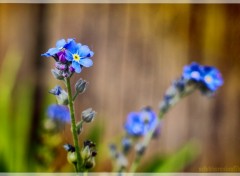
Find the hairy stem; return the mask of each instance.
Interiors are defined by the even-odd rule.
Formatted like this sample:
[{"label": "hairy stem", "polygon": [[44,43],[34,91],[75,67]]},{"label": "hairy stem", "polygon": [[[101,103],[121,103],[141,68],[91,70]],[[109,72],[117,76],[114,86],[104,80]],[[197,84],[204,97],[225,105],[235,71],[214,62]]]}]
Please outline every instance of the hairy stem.
[{"label": "hairy stem", "polygon": [[75,115],[73,104],[72,93],[71,89],[70,78],[66,78],[66,83],[68,94],[69,107],[71,119],[72,133],[74,144],[75,149],[77,158],[77,165],[76,170],[77,172],[82,171],[83,171],[81,167],[82,161],[82,159],[80,155],[80,150],[78,140],[78,136],[76,128],[76,124]]}]

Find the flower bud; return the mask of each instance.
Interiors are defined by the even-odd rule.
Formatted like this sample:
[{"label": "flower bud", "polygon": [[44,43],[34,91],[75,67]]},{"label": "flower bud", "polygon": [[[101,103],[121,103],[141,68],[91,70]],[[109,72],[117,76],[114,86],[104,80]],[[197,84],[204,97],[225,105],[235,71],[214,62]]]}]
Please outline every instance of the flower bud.
[{"label": "flower bud", "polygon": [[62,90],[62,88],[61,87],[57,85],[58,86],[56,86],[48,92],[52,94],[54,95],[58,95],[61,94]]},{"label": "flower bud", "polygon": [[88,83],[89,82],[87,82],[81,78],[76,82],[75,87],[76,92],[80,93],[84,93],[87,87]]},{"label": "flower bud", "polygon": [[117,161],[117,166],[118,164],[119,168],[126,168],[128,164],[128,161],[126,157],[121,153],[119,153],[119,154],[116,161]]},{"label": "flower bud", "polygon": [[76,154],[75,149],[72,145],[68,144],[66,144],[63,146],[66,151],[68,151],[67,155],[67,159],[70,164],[74,164],[74,166],[77,162],[77,158]]},{"label": "flower bud", "polygon": [[90,169],[94,167],[95,165],[95,161],[94,157],[90,157],[90,158],[86,160],[85,164],[85,168],[88,169]]},{"label": "flower bud", "polygon": [[57,62],[56,61],[55,66],[58,70],[62,70],[63,71],[67,69],[69,67],[67,65],[59,62]]},{"label": "flower bud", "polygon": [[62,71],[61,71],[57,69],[52,69],[51,71],[53,76],[55,76],[53,77],[59,80],[63,80],[64,78],[63,74],[62,76]]},{"label": "flower bud", "polygon": [[136,153],[141,156],[142,155],[144,154],[146,148],[143,143],[140,142],[136,144],[135,149]]},{"label": "flower bud", "polygon": [[77,159],[76,152],[68,152],[67,155],[67,159],[70,164],[76,164],[77,163]]},{"label": "flower bud", "polygon": [[91,155],[91,151],[89,147],[90,146],[88,146],[84,147],[84,148],[81,152],[81,156],[84,160],[90,157]]},{"label": "flower bud", "polygon": [[68,93],[64,90],[63,89],[59,95],[56,95],[56,97],[58,104],[63,105],[68,105]]},{"label": "flower bud", "polygon": [[126,137],[127,138],[123,138],[122,141],[122,145],[123,153],[126,153],[124,154],[128,153],[131,148],[132,144],[132,143],[131,139],[130,139]]},{"label": "flower bud", "polygon": [[95,117],[96,113],[96,112],[91,109],[93,108],[89,108],[85,110],[82,112],[82,118],[84,122],[88,123],[92,122]]}]

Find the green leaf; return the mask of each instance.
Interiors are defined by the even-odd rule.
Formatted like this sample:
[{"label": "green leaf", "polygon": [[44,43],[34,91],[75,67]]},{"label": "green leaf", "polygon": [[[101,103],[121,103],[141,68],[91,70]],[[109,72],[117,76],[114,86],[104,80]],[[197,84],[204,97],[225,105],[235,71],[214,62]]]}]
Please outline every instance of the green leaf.
[{"label": "green leaf", "polygon": [[167,158],[163,163],[159,164],[159,166],[155,168],[154,172],[177,172],[182,171],[185,167],[196,159],[200,152],[200,150],[196,142],[191,141],[186,144],[178,151]]}]

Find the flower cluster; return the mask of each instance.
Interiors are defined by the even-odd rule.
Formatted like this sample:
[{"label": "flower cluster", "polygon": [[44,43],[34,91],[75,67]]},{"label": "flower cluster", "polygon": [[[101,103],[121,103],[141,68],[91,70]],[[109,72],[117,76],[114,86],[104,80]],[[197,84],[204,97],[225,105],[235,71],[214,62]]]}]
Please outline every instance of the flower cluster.
[{"label": "flower cluster", "polygon": [[199,84],[204,90],[208,90],[212,92],[215,92],[219,87],[223,85],[223,80],[221,74],[217,68],[211,66],[207,66],[199,65],[198,63],[194,62],[189,65],[185,66],[183,71],[182,78],[188,81],[192,81]]},{"label": "flower cluster", "polygon": [[199,89],[204,95],[211,96],[216,92],[219,87],[223,85],[223,79],[218,69],[214,67],[201,65],[195,62],[191,63],[191,64],[184,67],[182,75],[179,79],[175,80],[172,85],[168,88],[164,96],[163,100],[160,104],[160,111],[164,113],[168,111],[169,108],[176,104],[179,100],[192,92],[197,89]]},{"label": "flower cluster", "polygon": [[64,148],[68,151],[67,156],[67,160],[75,166],[76,172],[86,171],[94,167],[95,163],[94,159],[97,153],[94,148],[95,144],[92,142],[88,141],[84,143],[84,147],[81,149],[79,145],[78,137],[81,133],[83,128],[83,123],[91,123],[94,119],[97,113],[91,108],[86,109],[82,113],[82,119],[78,122],[75,117],[74,106],[75,99],[81,94],[85,92],[88,84],[89,83],[81,78],[75,83],[75,91],[73,95],[71,84],[71,77],[75,72],[80,73],[83,67],[90,67],[94,64],[91,58],[94,54],[89,48],[88,46],[76,43],[75,39],[70,39],[66,40],[62,39],[56,42],[56,48],[51,48],[45,53],[41,56],[49,57],[53,57],[55,60],[55,69],[52,69],[52,74],[56,79],[64,81],[67,89],[67,92],[58,85],[53,88],[48,92],[55,96],[58,104],[49,106],[48,111],[48,116],[55,121],[61,122],[62,125],[67,122],[71,122],[71,131],[72,133],[74,146],[67,144],[64,145]]},{"label": "flower cluster", "polygon": [[65,78],[66,77],[70,77],[74,72],[79,73],[80,73],[83,67],[90,67],[93,65],[93,61],[90,59],[94,54],[94,52],[90,50],[88,46],[80,44],[75,42],[75,39],[68,39],[67,42],[64,38],[56,42],[56,46],[55,48],[51,48],[45,53],[41,55],[47,57],[52,57],[54,58],[56,62],[55,64],[55,68],[52,72],[55,78],[60,79],[60,80]]},{"label": "flower cluster", "polygon": [[143,155],[146,147],[146,144],[144,144],[144,141],[148,134],[152,132],[153,133],[153,137],[157,136],[157,133],[159,133],[159,129],[160,125],[158,118],[156,114],[150,107],[145,107],[147,108],[144,108],[138,112],[130,112],[127,117],[126,121],[124,125],[124,128],[126,132],[126,136],[122,139],[121,145],[121,149],[119,152],[115,144],[110,145],[110,150],[112,157],[115,161],[119,171],[123,170],[127,167],[128,161],[127,156],[133,146],[134,146],[134,150],[136,154],[140,156]]}]

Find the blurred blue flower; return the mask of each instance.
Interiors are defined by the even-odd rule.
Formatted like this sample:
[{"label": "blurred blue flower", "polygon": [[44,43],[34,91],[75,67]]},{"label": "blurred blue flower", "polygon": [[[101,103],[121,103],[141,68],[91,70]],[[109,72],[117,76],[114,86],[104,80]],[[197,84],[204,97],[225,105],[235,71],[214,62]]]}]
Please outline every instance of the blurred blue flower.
[{"label": "blurred blue flower", "polygon": [[93,61],[89,58],[92,57],[94,54],[94,52],[90,50],[88,46],[84,45],[79,44],[81,43],[76,43],[73,39],[72,41],[68,43],[65,47],[67,49],[66,52],[66,58],[67,60],[72,62],[72,67],[74,68],[75,72],[80,73],[83,66],[84,67],[90,67],[93,65]]},{"label": "blurred blue flower", "polygon": [[217,68],[210,66],[204,66],[199,64],[195,62],[191,63],[191,64],[184,67],[182,76],[183,78],[184,79],[188,81],[194,81],[198,83],[204,88],[212,92],[216,91],[219,87],[223,85],[223,80],[220,72]]},{"label": "blurred blue flower", "polygon": [[66,42],[65,39],[61,39],[57,41],[56,44],[56,48],[51,48],[45,53],[40,55],[43,56],[48,57],[53,56],[57,54],[65,48],[66,44],[67,44],[75,39],[68,39]]},{"label": "blurred blue flower", "polygon": [[126,122],[124,127],[125,127],[126,132],[130,135],[135,136],[143,136],[151,130],[156,126],[158,122],[157,117],[154,111],[153,112],[150,108],[146,108],[138,112],[132,112],[128,114]]},{"label": "blurred blue flower", "polygon": [[203,73],[202,66],[195,62],[191,63],[190,65],[184,66],[183,73],[182,75],[184,79],[188,80],[199,81],[202,79]]},{"label": "blurred blue flower", "polygon": [[213,92],[217,90],[219,87],[223,85],[223,81],[224,82],[222,77],[221,74],[217,68],[208,66],[204,66],[206,67],[203,67],[204,75],[202,79],[204,80],[202,80],[203,84],[207,87],[206,88]]},{"label": "blurred blue flower", "polygon": [[48,115],[51,119],[59,121],[66,123],[69,123],[70,121],[70,114],[69,110],[66,106],[54,104],[53,104],[49,106],[47,112]]}]

